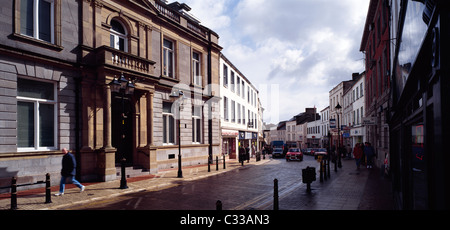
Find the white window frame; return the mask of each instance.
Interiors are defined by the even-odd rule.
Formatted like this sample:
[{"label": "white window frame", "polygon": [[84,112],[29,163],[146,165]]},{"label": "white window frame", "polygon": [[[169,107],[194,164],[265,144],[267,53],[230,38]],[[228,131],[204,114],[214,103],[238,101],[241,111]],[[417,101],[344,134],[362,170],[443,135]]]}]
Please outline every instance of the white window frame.
[{"label": "white window frame", "polygon": [[238,102],[237,105],[237,123],[240,124],[242,123],[241,114],[241,106]]},{"label": "white window frame", "polygon": [[[54,84],[53,85],[54,100],[40,99],[20,96],[16,96],[17,102],[22,102],[33,103],[34,105],[34,147],[17,147],[17,152],[46,151],[57,150],[58,148],[58,95],[57,86],[56,82],[41,80],[38,81]],[[53,114],[54,118],[54,146],[44,147],[39,146],[40,135],[39,112],[39,108],[40,104],[50,104],[54,105],[54,110]],[[36,79],[26,78],[22,78],[24,79],[36,81]]]},{"label": "white window frame", "polygon": [[228,66],[225,64],[223,64],[223,86],[227,88],[228,88]]},{"label": "white window frame", "polygon": [[228,106],[229,108],[228,102],[228,98],[226,97],[224,97],[223,105],[224,107],[223,106],[224,116],[224,120],[228,122],[229,121],[229,117]]},{"label": "white window frame", "polygon": [[[166,129],[167,130],[163,130],[162,134],[163,136],[163,140],[162,138],[163,145],[175,145],[176,141],[176,135],[177,123],[173,111],[169,112],[171,113],[165,112],[163,110],[162,115],[163,120],[166,120]],[[172,133],[173,131],[173,133],[174,139],[173,137],[173,142],[170,142],[170,132],[171,132],[169,123],[170,119],[168,118],[172,117],[174,122]],[[166,138],[167,142],[164,142],[164,135],[166,135]],[[164,126],[162,125],[163,126],[162,128],[164,129]]]},{"label": "white window frame", "polygon": [[236,93],[239,97],[240,95],[240,91],[241,85],[240,81],[242,80],[240,78],[237,74],[236,76]]},{"label": "white window frame", "polygon": [[[170,78],[176,79],[175,68],[175,42],[172,40],[165,38],[163,40],[163,57],[162,55],[163,61],[163,75]],[[167,47],[164,45],[164,41],[170,42],[172,45],[172,47]],[[170,54],[172,54],[172,60],[169,59]],[[165,66],[167,65],[165,64],[169,65],[169,63],[172,63],[172,66]],[[170,72],[171,72],[173,76],[170,76]]]},{"label": "white window frame", "polygon": [[231,106],[230,104],[231,110],[231,121],[232,123],[236,123],[236,116],[235,109],[236,111],[235,104],[236,104],[234,100],[231,100]]},{"label": "white window frame", "polygon": [[[33,35],[32,37],[41,41],[48,42],[39,38],[39,2],[42,1],[49,2],[50,4],[50,14],[51,12],[50,19],[50,36],[51,40],[50,43],[54,44],[55,42],[54,29],[55,25],[54,8],[54,4],[55,6],[54,0],[33,0]],[[29,35],[24,34],[20,33],[23,35],[29,37]]]},{"label": "white window frame", "polygon": [[[191,108],[193,109],[192,113],[192,127],[193,131],[192,142],[194,144],[201,144],[202,142],[202,132],[201,134],[202,128],[202,107],[197,107],[195,106]],[[198,127],[197,122],[197,120],[200,120],[200,127]],[[199,139],[198,141],[197,139],[197,133],[200,132]],[[195,114],[195,110],[198,110],[200,114],[196,113]]]},{"label": "white window frame", "polygon": [[230,73],[230,90],[233,92],[235,92],[235,74],[233,70],[231,70]]},{"label": "white window frame", "polygon": [[[193,84],[199,86],[203,86],[202,82],[201,65],[202,67],[201,63],[202,57],[201,53],[197,52],[194,51],[192,57],[192,68]],[[198,59],[195,59],[194,54],[198,55]]]},{"label": "white window frame", "polygon": [[128,41],[127,36],[128,32],[126,28],[123,24],[123,23],[118,20],[114,20],[113,18],[114,21],[119,23],[121,25],[125,32],[125,34],[122,34],[117,31],[116,31],[111,28],[110,31],[110,36],[113,36],[114,40],[114,47],[111,47],[118,50],[120,50],[120,46],[119,43],[120,39],[123,39],[124,41],[124,50],[122,50],[120,51],[127,52],[128,52]]}]

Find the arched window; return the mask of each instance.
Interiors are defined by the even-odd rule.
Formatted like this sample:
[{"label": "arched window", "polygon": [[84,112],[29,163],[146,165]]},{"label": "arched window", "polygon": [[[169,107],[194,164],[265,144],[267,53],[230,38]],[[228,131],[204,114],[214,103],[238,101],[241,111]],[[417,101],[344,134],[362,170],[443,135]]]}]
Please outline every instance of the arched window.
[{"label": "arched window", "polygon": [[110,45],[111,47],[122,51],[127,52],[127,33],[124,27],[120,22],[116,20],[112,20],[111,22],[110,37]]}]

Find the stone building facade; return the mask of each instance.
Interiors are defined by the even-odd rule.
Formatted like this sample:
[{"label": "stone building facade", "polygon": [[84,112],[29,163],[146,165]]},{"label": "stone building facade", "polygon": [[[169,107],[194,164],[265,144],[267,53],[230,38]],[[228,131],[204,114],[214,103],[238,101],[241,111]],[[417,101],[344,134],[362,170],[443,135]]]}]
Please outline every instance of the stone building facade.
[{"label": "stone building facade", "polygon": [[[77,177],[83,181],[108,181],[116,179],[116,165],[125,156],[128,165],[150,173],[166,168],[177,167],[178,146],[181,142],[183,166],[206,163],[209,157],[220,153],[219,113],[219,55],[222,48],[218,44],[219,35],[202,25],[199,20],[189,13],[190,6],[176,2],[169,4],[159,0],[138,0],[134,1],[104,0],[21,0],[2,5],[0,16],[0,137],[0,187],[9,184],[12,176],[17,176],[19,183],[32,183],[43,180],[45,173],[51,173],[53,183],[58,183],[61,166],[61,148],[68,148],[77,156]],[[134,90],[131,94],[114,92],[113,82],[122,79]],[[185,95],[179,98],[181,90]]]},{"label": "stone building facade", "polygon": [[[18,184],[27,184],[45,180],[45,174],[50,172],[53,183],[58,181],[61,168],[61,148],[76,149],[80,139],[80,133],[77,128],[82,123],[77,117],[77,109],[80,105],[79,96],[81,75],[77,64],[78,30],[79,26],[78,15],[78,5],[77,1],[62,0],[46,1],[31,0],[27,1],[11,1],[3,2],[0,13],[0,166],[0,187],[8,186],[13,176],[18,177]],[[47,20],[48,24],[37,22]],[[46,19],[45,14],[51,17]],[[38,10],[38,14],[32,14]],[[35,8],[39,4],[39,9]]]},{"label": "stone building facade", "polygon": [[[218,85],[219,67],[219,55],[221,48],[218,44],[218,35],[209,29],[200,25],[199,21],[189,13],[189,6],[175,2],[167,5],[164,1],[92,1],[84,0],[82,4],[82,29],[81,58],[83,85],[81,94],[83,105],[81,115],[83,121],[81,149],[81,175],[86,180],[99,180],[106,181],[116,179],[116,164],[124,157],[129,165],[154,173],[160,169],[177,167],[178,146],[182,145],[182,165],[206,164],[211,153],[220,153],[218,108],[212,108],[217,104],[214,95],[218,95],[218,89],[210,85]],[[111,91],[111,81],[123,76],[136,87],[133,94],[124,97]],[[184,92],[183,98],[174,96],[180,95],[179,90]]]}]

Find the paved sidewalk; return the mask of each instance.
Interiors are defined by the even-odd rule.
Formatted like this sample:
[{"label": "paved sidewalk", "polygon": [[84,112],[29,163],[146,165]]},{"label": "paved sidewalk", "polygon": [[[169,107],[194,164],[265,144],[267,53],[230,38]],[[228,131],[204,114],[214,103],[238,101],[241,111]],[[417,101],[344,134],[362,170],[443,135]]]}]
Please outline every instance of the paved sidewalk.
[{"label": "paved sidewalk", "polygon": [[337,172],[334,171],[334,165],[332,162],[329,169],[331,169],[330,178],[321,183],[319,179],[319,170],[317,173],[317,180],[311,184],[312,191],[310,194],[306,192],[306,188],[297,190],[285,197],[280,197],[279,206],[280,210],[393,210],[393,202],[391,186],[391,181],[381,176],[379,168],[374,168],[368,169],[362,166],[360,170],[356,170],[356,165],[354,160],[342,159],[342,168],[338,168]]},{"label": "paved sidewalk", "polygon": [[[226,163],[226,169],[223,169],[223,163],[219,163],[219,169],[217,172],[215,163],[210,166],[210,172],[208,172],[208,167],[205,165],[186,167],[183,168],[183,178],[177,178],[177,169],[162,170],[155,175],[148,175],[130,178],[127,179],[128,189],[119,189],[120,185],[120,179],[108,182],[86,183],[82,183],[86,188],[84,192],[80,193],[78,188],[71,184],[67,184],[64,196],[58,197],[53,195],[59,191],[59,185],[54,185],[51,187],[52,195],[52,203],[45,205],[45,188],[34,189],[25,191],[19,191],[17,202],[18,210],[50,210],[63,209],[70,206],[79,205],[90,202],[101,202],[101,200],[126,194],[144,191],[157,191],[180,185],[179,181],[189,181],[196,180],[238,169],[242,167],[250,167],[266,163],[271,160],[267,156],[266,159],[256,162],[253,157],[248,164],[246,161],[243,166],[236,160],[228,160]],[[0,194],[0,210],[6,210],[10,209],[10,193],[6,194]]]}]

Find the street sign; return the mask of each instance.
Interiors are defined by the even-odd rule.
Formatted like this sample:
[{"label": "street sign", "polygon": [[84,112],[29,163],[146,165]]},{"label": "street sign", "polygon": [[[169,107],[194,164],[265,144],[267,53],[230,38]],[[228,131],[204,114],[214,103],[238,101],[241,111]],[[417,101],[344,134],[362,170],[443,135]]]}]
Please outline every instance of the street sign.
[{"label": "street sign", "polygon": [[336,123],[336,119],[330,119],[329,124],[330,122],[330,129],[332,129],[337,128]]},{"label": "street sign", "polygon": [[363,126],[367,126],[376,125],[376,117],[363,117],[362,120],[362,124]]}]

